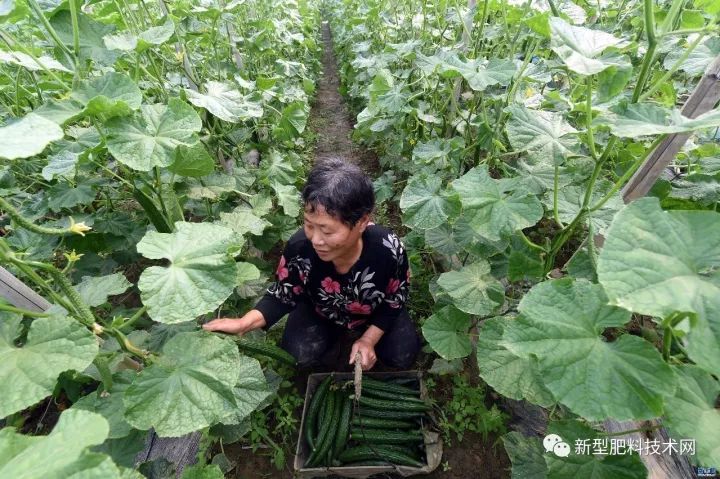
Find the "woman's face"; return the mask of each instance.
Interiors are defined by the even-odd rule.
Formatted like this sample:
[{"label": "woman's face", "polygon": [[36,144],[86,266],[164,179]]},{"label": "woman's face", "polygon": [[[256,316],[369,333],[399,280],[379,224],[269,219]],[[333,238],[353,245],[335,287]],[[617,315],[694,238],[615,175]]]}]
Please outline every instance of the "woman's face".
[{"label": "woman's face", "polygon": [[311,242],[318,256],[324,261],[333,261],[347,259],[356,253],[356,248],[369,221],[367,214],[351,228],[340,220],[328,214],[322,205],[318,205],[312,212],[309,206],[305,206],[304,221],[304,230],[307,237]]}]

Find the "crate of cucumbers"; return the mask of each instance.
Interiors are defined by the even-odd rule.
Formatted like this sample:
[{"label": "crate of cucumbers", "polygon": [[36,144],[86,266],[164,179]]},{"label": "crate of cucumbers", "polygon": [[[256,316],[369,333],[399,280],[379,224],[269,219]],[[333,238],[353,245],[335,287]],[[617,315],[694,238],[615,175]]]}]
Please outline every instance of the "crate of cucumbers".
[{"label": "crate of cucumbers", "polygon": [[419,371],[363,373],[359,399],[357,399],[353,373],[319,373],[309,375],[294,467],[298,478],[320,477],[331,475],[360,478],[386,472],[395,473],[404,476],[429,473],[439,465],[442,454],[442,445],[438,433],[432,431],[432,406],[429,400]]}]

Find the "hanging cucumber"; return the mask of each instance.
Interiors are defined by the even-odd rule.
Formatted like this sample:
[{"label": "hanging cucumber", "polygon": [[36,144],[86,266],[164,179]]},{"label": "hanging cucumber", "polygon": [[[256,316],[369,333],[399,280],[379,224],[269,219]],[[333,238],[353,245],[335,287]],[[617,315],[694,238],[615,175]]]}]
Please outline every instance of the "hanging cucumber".
[{"label": "hanging cucumber", "polygon": [[139,203],[158,232],[163,233],[171,233],[173,229],[172,225],[168,222],[167,218],[160,212],[151,198],[140,189],[136,187],[133,191],[133,196],[138,203]]},{"label": "hanging cucumber", "polygon": [[253,340],[243,337],[237,337],[235,341],[241,351],[253,354],[258,354],[266,356],[294,367],[297,363],[294,357],[283,349],[273,344],[266,341],[259,341]]}]

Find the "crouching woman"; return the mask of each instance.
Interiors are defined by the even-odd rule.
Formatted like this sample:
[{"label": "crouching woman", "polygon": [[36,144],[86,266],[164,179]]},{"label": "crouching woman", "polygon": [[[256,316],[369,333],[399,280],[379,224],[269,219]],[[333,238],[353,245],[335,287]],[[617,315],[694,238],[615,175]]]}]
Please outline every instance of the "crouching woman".
[{"label": "crouching woman", "polygon": [[276,280],[255,307],[240,318],[222,318],[211,321],[203,326],[206,330],[240,334],[259,328],[268,329],[285,315],[289,315],[280,345],[296,358],[300,366],[312,366],[342,335],[351,335],[355,340],[350,352],[349,363],[353,363],[358,352],[363,370],[371,369],[378,359],[388,367],[409,368],[414,363],[421,345],[417,330],[406,309],[409,289],[409,271],[407,255],[399,238],[387,228],[370,222],[375,203],[372,183],[358,167],[339,159],[328,159],[317,164],[310,173],[302,194],[304,206],[304,225],[288,241],[276,271]]}]

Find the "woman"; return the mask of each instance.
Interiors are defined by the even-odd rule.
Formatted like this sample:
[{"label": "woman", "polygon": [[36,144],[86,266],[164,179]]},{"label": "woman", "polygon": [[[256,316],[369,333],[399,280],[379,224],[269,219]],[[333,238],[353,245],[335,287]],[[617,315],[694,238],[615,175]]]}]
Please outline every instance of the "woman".
[{"label": "woman", "polygon": [[349,363],[353,364],[356,353],[360,354],[363,370],[371,369],[379,358],[386,366],[407,368],[412,365],[420,349],[420,339],[405,307],[409,288],[408,260],[402,243],[391,231],[369,221],[375,205],[372,183],[358,167],[338,159],[330,159],[318,163],[311,171],[302,194],[304,205],[304,226],[290,238],[277,267],[276,280],[256,306],[241,318],[220,318],[203,325],[205,330],[241,334],[259,328],[268,329],[284,315],[290,313],[280,345],[296,358],[300,366],[308,366],[318,359],[341,334],[360,335],[351,348]]}]

